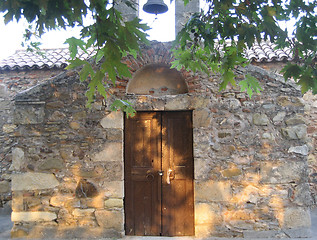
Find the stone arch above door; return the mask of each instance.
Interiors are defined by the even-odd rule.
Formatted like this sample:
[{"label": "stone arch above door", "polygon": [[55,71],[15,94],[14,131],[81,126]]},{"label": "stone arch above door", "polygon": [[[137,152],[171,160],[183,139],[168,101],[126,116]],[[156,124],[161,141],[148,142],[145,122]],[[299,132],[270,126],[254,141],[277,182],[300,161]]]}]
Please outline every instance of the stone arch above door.
[{"label": "stone arch above door", "polygon": [[[129,68],[133,78],[117,78],[116,86],[120,88],[118,95],[124,95],[128,94],[161,96],[181,94],[194,92],[200,88],[199,81],[197,81],[198,76],[193,73],[193,72],[182,69],[178,71],[175,69],[169,69],[173,61],[174,60],[171,53],[171,43],[160,43],[154,41],[148,46],[140,46],[141,51],[135,59],[133,55],[128,55],[123,61]],[[165,88],[172,85],[166,86],[162,85],[162,87],[158,89],[155,88],[153,94],[153,89],[149,88],[143,88],[148,91],[137,92],[130,90],[131,84],[139,74],[143,72],[143,70],[148,70],[154,67],[156,69],[163,66],[165,70],[171,70],[168,73],[169,76],[174,76],[183,82],[181,88],[180,86],[181,91]],[[161,94],[156,94],[159,92]]]},{"label": "stone arch above door", "polygon": [[188,89],[187,85],[181,73],[175,69],[171,69],[168,65],[164,64],[150,64],[143,67],[137,71],[133,77],[129,82],[127,86],[127,94],[132,93],[140,95],[153,95],[157,96],[166,95],[173,95],[187,93]]}]

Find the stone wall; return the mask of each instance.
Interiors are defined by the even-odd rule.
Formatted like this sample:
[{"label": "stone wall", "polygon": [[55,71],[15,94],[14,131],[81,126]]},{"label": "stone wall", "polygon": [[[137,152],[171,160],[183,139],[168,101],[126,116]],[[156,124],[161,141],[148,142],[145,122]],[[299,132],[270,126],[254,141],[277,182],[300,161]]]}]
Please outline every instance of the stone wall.
[{"label": "stone wall", "polygon": [[[316,207],[317,203],[317,184],[316,186],[317,180],[317,135],[316,131],[317,121],[316,122],[317,116],[317,96],[312,94],[311,92],[304,93],[303,100],[305,105],[304,110],[305,108],[304,115],[307,126],[307,133],[308,139],[307,137],[308,157],[308,170],[309,174],[308,183],[309,181],[311,196],[312,194],[313,203],[312,207]],[[252,63],[272,73],[280,74],[280,70],[287,64],[283,62],[273,62],[269,63]]]},{"label": "stone wall", "polygon": [[39,70],[32,69],[34,70],[16,70],[12,71],[8,70],[4,71],[0,71],[0,211],[4,206],[7,210],[9,207],[7,203],[11,200],[11,188],[10,184],[11,180],[10,173],[15,170],[14,167],[10,167],[12,159],[16,159],[23,158],[23,154],[19,148],[15,148],[15,143],[12,138],[14,135],[14,130],[16,126],[13,122],[13,115],[12,113],[13,109],[12,100],[16,93],[32,87],[39,83],[40,83],[64,71],[60,69],[53,69],[47,70],[43,69]]},{"label": "stone wall", "polygon": [[306,102],[305,115],[305,119],[306,117],[308,127],[307,129],[309,144],[309,149],[310,151],[308,156],[309,174],[309,182],[311,190],[311,192],[314,202],[314,208],[317,204],[317,95],[314,95],[310,92],[305,94],[303,98]]},{"label": "stone wall", "polygon": [[123,170],[122,151],[123,117],[121,113],[107,112],[101,102],[94,104],[92,109],[86,109],[85,85],[78,82],[78,75],[74,72],[69,72],[59,76],[55,79],[16,96],[15,121],[16,127],[14,133],[18,149],[24,157],[12,162],[16,173],[12,176],[13,208],[12,221],[16,222],[11,235],[15,237],[41,237],[45,238],[50,236],[87,238],[93,236],[101,236],[120,237],[123,232]]},{"label": "stone wall", "polygon": [[[195,232],[198,237],[220,236],[225,237],[304,237],[309,235],[310,221],[309,208],[313,201],[309,191],[307,157],[311,148],[308,143],[307,128],[305,120],[305,104],[299,91],[291,84],[286,84],[277,76],[255,66],[251,66],[246,69],[237,70],[240,79],[244,72],[249,72],[259,80],[264,92],[250,99],[243,93],[232,87],[220,93],[218,91],[219,76],[211,74],[211,76],[181,71],[189,87],[189,94],[152,96],[148,95],[125,95],[125,88],[129,79],[118,79],[117,88],[111,90],[114,94],[130,101],[138,111],[160,111],[193,110],[195,189]],[[11,234],[15,237],[29,236],[47,238],[52,236],[65,237],[119,237],[124,235],[123,181],[123,117],[121,113],[107,111],[113,99],[109,98],[106,103],[98,97],[90,110],[85,107],[85,84],[79,83],[77,72],[66,72],[53,79],[17,95],[15,105],[15,127],[11,133],[14,138],[16,155],[21,157],[13,158],[12,167],[15,173],[12,177],[13,205],[12,219],[15,223]],[[161,44],[155,44],[150,48],[144,48],[143,55],[136,60],[128,57],[126,61],[132,68],[132,72],[147,64],[154,63],[169,63],[170,58],[168,46]]]}]

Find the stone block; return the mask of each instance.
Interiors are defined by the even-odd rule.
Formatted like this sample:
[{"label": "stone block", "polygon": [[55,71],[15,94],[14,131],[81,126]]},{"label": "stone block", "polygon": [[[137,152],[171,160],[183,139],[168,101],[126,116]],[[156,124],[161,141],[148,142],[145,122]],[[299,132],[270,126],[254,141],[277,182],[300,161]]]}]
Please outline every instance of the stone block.
[{"label": "stone block", "polygon": [[204,179],[208,178],[208,173],[210,172],[211,168],[209,161],[205,159],[201,158],[196,158],[195,160],[195,164],[194,173],[195,179]]},{"label": "stone block", "polygon": [[299,208],[294,208],[288,207],[290,208],[284,208],[279,211],[277,216],[279,223],[282,228],[286,229],[291,228],[289,229],[296,228],[310,228],[311,226],[311,221],[310,210],[308,209],[297,207]]},{"label": "stone block", "polygon": [[195,224],[195,237],[199,239],[208,239],[208,237],[212,236],[214,232],[215,228],[212,225],[208,224]]},{"label": "stone block", "polygon": [[14,148],[12,151],[12,163],[9,169],[11,171],[15,171],[13,170],[19,171],[23,167],[25,163],[24,158],[24,151],[20,148]]},{"label": "stone block", "polygon": [[41,199],[34,197],[24,197],[23,203],[25,208],[25,210],[31,211],[36,210],[36,211],[41,207],[42,203]]},{"label": "stone block", "polygon": [[28,172],[28,173],[17,174],[13,174],[12,177],[12,191],[33,190],[48,189],[57,187],[59,184],[58,180],[56,178],[53,174],[45,173]]},{"label": "stone block", "polygon": [[291,99],[287,96],[279,96],[276,100],[277,104],[278,104],[284,107],[292,105]]},{"label": "stone block", "polygon": [[263,110],[267,112],[274,112],[277,106],[274,104],[266,103],[262,105]]},{"label": "stone block", "polygon": [[100,177],[102,173],[103,172],[99,172],[94,169],[83,169],[78,166],[74,166],[72,169],[73,174],[76,176],[83,178],[91,178]]},{"label": "stone block", "polygon": [[10,182],[6,181],[0,181],[0,193],[9,193],[11,190]]},{"label": "stone block", "polygon": [[95,211],[95,209],[93,208],[89,208],[87,209],[74,209],[72,213],[74,217],[83,217],[92,215]]},{"label": "stone block", "polygon": [[124,216],[123,212],[121,211],[100,210],[99,210],[96,210],[95,212],[95,216],[98,224],[99,226],[108,229],[114,229],[119,231],[123,230]]},{"label": "stone block", "polygon": [[68,204],[66,203],[74,200],[76,199],[71,195],[57,195],[52,197],[51,197],[50,201],[50,205],[56,207],[61,207],[66,205],[64,204]]},{"label": "stone block", "polygon": [[48,170],[55,169],[60,170],[64,168],[65,166],[64,161],[62,159],[58,158],[47,158],[49,159],[44,159],[43,162],[42,162],[38,165],[38,169],[41,170]]},{"label": "stone block", "polygon": [[165,110],[180,110],[189,109],[189,105],[190,103],[189,98],[190,100],[189,96],[185,95],[179,95],[179,96],[171,98],[168,98],[165,106]]},{"label": "stone block", "polygon": [[248,231],[243,231],[243,234],[244,238],[250,239],[267,238],[275,238],[280,235],[280,231],[274,230],[267,230],[255,231],[250,230]]},{"label": "stone block", "polygon": [[0,84],[0,96],[2,97],[10,95],[9,94],[8,89],[7,91],[7,86],[4,84]]},{"label": "stone block", "polygon": [[228,109],[231,111],[239,109],[241,106],[241,104],[239,100],[237,99],[228,99],[229,100],[226,100],[227,105],[228,103]]},{"label": "stone block", "polygon": [[24,229],[19,228],[14,226],[12,230],[11,229],[11,234],[10,234],[12,239],[17,238],[26,238],[28,236],[28,232]]},{"label": "stone block", "polygon": [[291,140],[295,140],[302,139],[306,138],[307,134],[307,126],[302,124],[303,125],[296,125],[284,128],[281,129],[281,132],[284,137]]},{"label": "stone block", "polygon": [[87,112],[85,111],[79,111],[81,112],[77,112],[73,114],[73,120],[77,121],[78,120],[82,120],[87,118]]},{"label": "stone block", "polygon": [[82,217],[77,219],[78,223],[79,226],[82,227],[98,227],[98,225],[94,218],[95,217],[91,217],[85,216],[87,217]]},{"label": "stone block", "polygon": [[205,224],[214,225],[212,226],[218,225],[222,223],[222,217],[221,213],[220,208],[217,204],[201,203],[196,203],[195,206],[195,225],[198,224]]},{"label": "stone block", "polygon": [[100,227],[90,226],[75,226],[77,227],[69,226],[64,227],[56,226],[51,226],[49,227],[41,225],[37,225],[32,227],[32,228],[28,234],[27,238],[30,239],[121,239],[122,235],[122,232],[116,231],[112,229],[104,229]]},{"label": "stone block", "polygon": [[4,124],[2,127],[2,129],[4,133],[10,133],[14,132],[17,126],[14,124]]},{"label": "stone block", "polygon": [[283,121],[286,115],[286,112],[282,111],[283,112],[278,112],[273,119],[273,121],[275,124]]},{"label": "stone block", "polygon": [[290,162],[282,161],[284,162],[278,161],[280,162],[262,162],[260,168],[260,182],[263,183],[281,183],[298,182],[305,178],[306,176],[306,163],[301,161],[288,161]]},{"label": "stone block", "polygon": [[214,202],[225,201],[229,201],[231,197],[231,187],[229,182],[220,181],[218,182],[210,180],[209,181],[205,181],[197,182],[195,185],[195,200],[198,201],[209,201]]},{"label": "stone block", "polygon": [[294,238],[311,238],[312,236],[312,230],[309,228],[295,228],[291,229],[283,229],[283,232],[285,232],[287,236],[288,236],[293,239]]},{"label": "stone block", "polygon": [[190,98],[191,102],[190,107],[192,109],[198,109],[207,108],[210,103],[210,99],[202,96],[193,96]]},{"label": "stone block", "polygon": [[116,111],[118,112],[111,112],[106,115],[100,122],[101,126],[104,128],[112,128],[123,129],[123,115],[121,111]]},{"label": "stone block", "polygon": [[239,193],[234,195],[234,196],[231,200],[232,203],[239,203],[237,204],[247,203],[258,204],[258,203],[261,198],[259,195],[260,189],[252,185],[254,184],[250,183],[249,185],[243,187],[243,191],[239,191]]},{"label": "stone block", "polygon": [[286,119],[285,121],[286,125],[298,125],[305,124],[305,119],[301,116],[297,115],[297,116],[290,118]]},{"label": "stone block", "polygon": [[[11,101],[8,99],[3,99],[3,96],[0,95],[0,112],[5,112],[9,111],[12,105],[11,106]],[[9,116],[5,114],[4,117],[8,117]]]},{"label": "stone block", "polygon": [[14,211],[19,212],[24,210],[23,195],[23,193],[21,192],[13,192],[12,195],[12,211]]},{"label": "stone block", "polygon": [[63,108],[64,107],[64,103],[61,101],[54,101],[52,102],[47,102],[46,104],[46,108],[51,109]]},{"label": "stone block", "polygon": [[96,162],[117,161],[122,162],[123,160],[123,152],[122,143],[114,142],[108,142],[101,151],[97,153],[93,156],[92,160]]},{"label": "stone block", "polygon": [[14,123],[17,124],[36,124],[43,123],[45,114],[44,109],[44,104],[46,103],[40,102],[35,102],[27,103],[29,102],[24,102],[22,103],[16,103],[14,111]]},{"label": "stone block", "polygon": [[195,128],[204,127],[208,127],[210,125],[211,121],[211,118],[208,109],[200,109],[198,110],[194,110],[193,113],[193,127]]},{"label": "stone block", "polygon": [[104,179],[108,181],[114,181],[123,180],[124,178],[124,173],[123,167],[124,167],[122,162],[118,162],[116,161],[114,162],[108,162],[104,164],[105,169],[104,172]]},{"label": "stone block", "polygon": [[230,226],[235,229],[239,229],[240,231],[243,230],[253,230],[255,227],[255,221],[252,219],[248,220],[231,220],[228,222],[228,226]]},{"label": "stone block", "polygon": [[72,158],[73,156],[73,152],[69,150],[61,149],[60,151],[60,155],[63,160],[68,160]]},{"label": "stone block", "polygon": [[232,178],[230,177],[240,176],[242,173],[241,169],[237,168],[232,168],[230,169],[226,169],[221,171],[222,176],[226,178]]},{"label": "stone block", "polygon": [[124,196],[124,181],[105,181],[102,186],[105,192],[105,196],[113,198],[123,198]]},{"label": "stone block", "polygon": [[56,213],[50,212],[12,212],[11,217],[11,221],[16,222],[31,222],[48,221],[52,221],[56,219],[57,217]]},{"label": "stone block", "polygon": [[102,194],[101,194],[96,197],[92,198],[81,198],[80,201],[80,206],[84,208],[104,208],[104,199]]},{"label": "stone block", "polygon": [[104,204],[105,208],[123,208],[123,201],[124,200],[115,198],[111,198],[104,201],[106,202]]},{"label": "stone block", "polygon": [[224,220],[229,223],[232,221],[251,221],[256,219],[256,217],[253,211],[252,210],[244,209],[242,210],[237,210],[227,211],[223,213],[224,217]]},{"label": "stone block", "polygon": [[274,141],[275,139],[275,137],[273,133],[263,133],[262,136],[263,139],[268,139],[266,140]]},{"label": "stone block", "polygon": [[155,111],[163,111],[165,106],[165,98],[152,98],[151,100],[152,110]]},{"label": "stone block", "polygon": [[299,184],[295,187],[293,196],[293,202],[300,206],[313,206],[313,202],[312,195],[310,191],[310,187],[308,183],[303,183]]},{"label": "stone block", "polygon": [[306,146],[308,145],[302,145],[304,146],[300,146],[290,147],[288,151],[290,153],[295,153],[300,154],[306,156],[308,155],[309,151],[308,147]]},{"label": "stone block", "polygon": [[54,122],[56,122],[65,121],[66,115],[63,113],[59,111],[55,111],[49,118],[49,121]]},{"label": "stone block", "polygon": [[253,123],[254,125],[265,126],[269,124],[269,120],[266,114],[262,113],[255,113],[253,116]]},{"label": "stone block", "polygon": [[81,128],[81,125],[77,122],[73,121],[69,123],[70,128],[74,130],[77,130]]},{"label": "stone block", "polygon": [[222,139],[223,138],[229,138],[233,135],[232,134],[231,132],[218,132],[218,138]]},{"label": "stone block", "polygon": [[122,141],[123,137],[123,133],[122,129],[107,129],[106,134],[107,132],[107,140],[112,141]]}]

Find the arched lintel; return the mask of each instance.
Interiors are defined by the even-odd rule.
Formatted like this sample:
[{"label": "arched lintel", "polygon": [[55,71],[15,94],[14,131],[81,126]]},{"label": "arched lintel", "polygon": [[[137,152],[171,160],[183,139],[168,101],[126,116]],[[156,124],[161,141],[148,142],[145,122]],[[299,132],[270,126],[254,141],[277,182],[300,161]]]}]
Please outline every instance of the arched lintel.
[{"label": "arched lintel", "polygon": [[126,92],[129,94],[146,95],[160,96],[165,95],[174,95],[188,93],[188,87],[186,83],[184,78],[180,72],[175,69],[171,69],[168,64],[160,63],[152,63],[142,67],[142,68],[136,71],[132,79],[129,81]]}]

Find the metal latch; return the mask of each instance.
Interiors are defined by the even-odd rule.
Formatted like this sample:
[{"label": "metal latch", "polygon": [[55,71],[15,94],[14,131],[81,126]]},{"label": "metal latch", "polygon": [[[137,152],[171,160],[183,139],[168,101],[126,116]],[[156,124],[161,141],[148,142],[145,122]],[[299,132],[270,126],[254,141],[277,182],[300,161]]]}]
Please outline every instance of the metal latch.
[{"label": "metal latch", "polygon": [[170,179],[171,181],[171,177],[173,170],[171,169],[169,169],[167,173],[167,184],[170,184],[171,183]]}]

